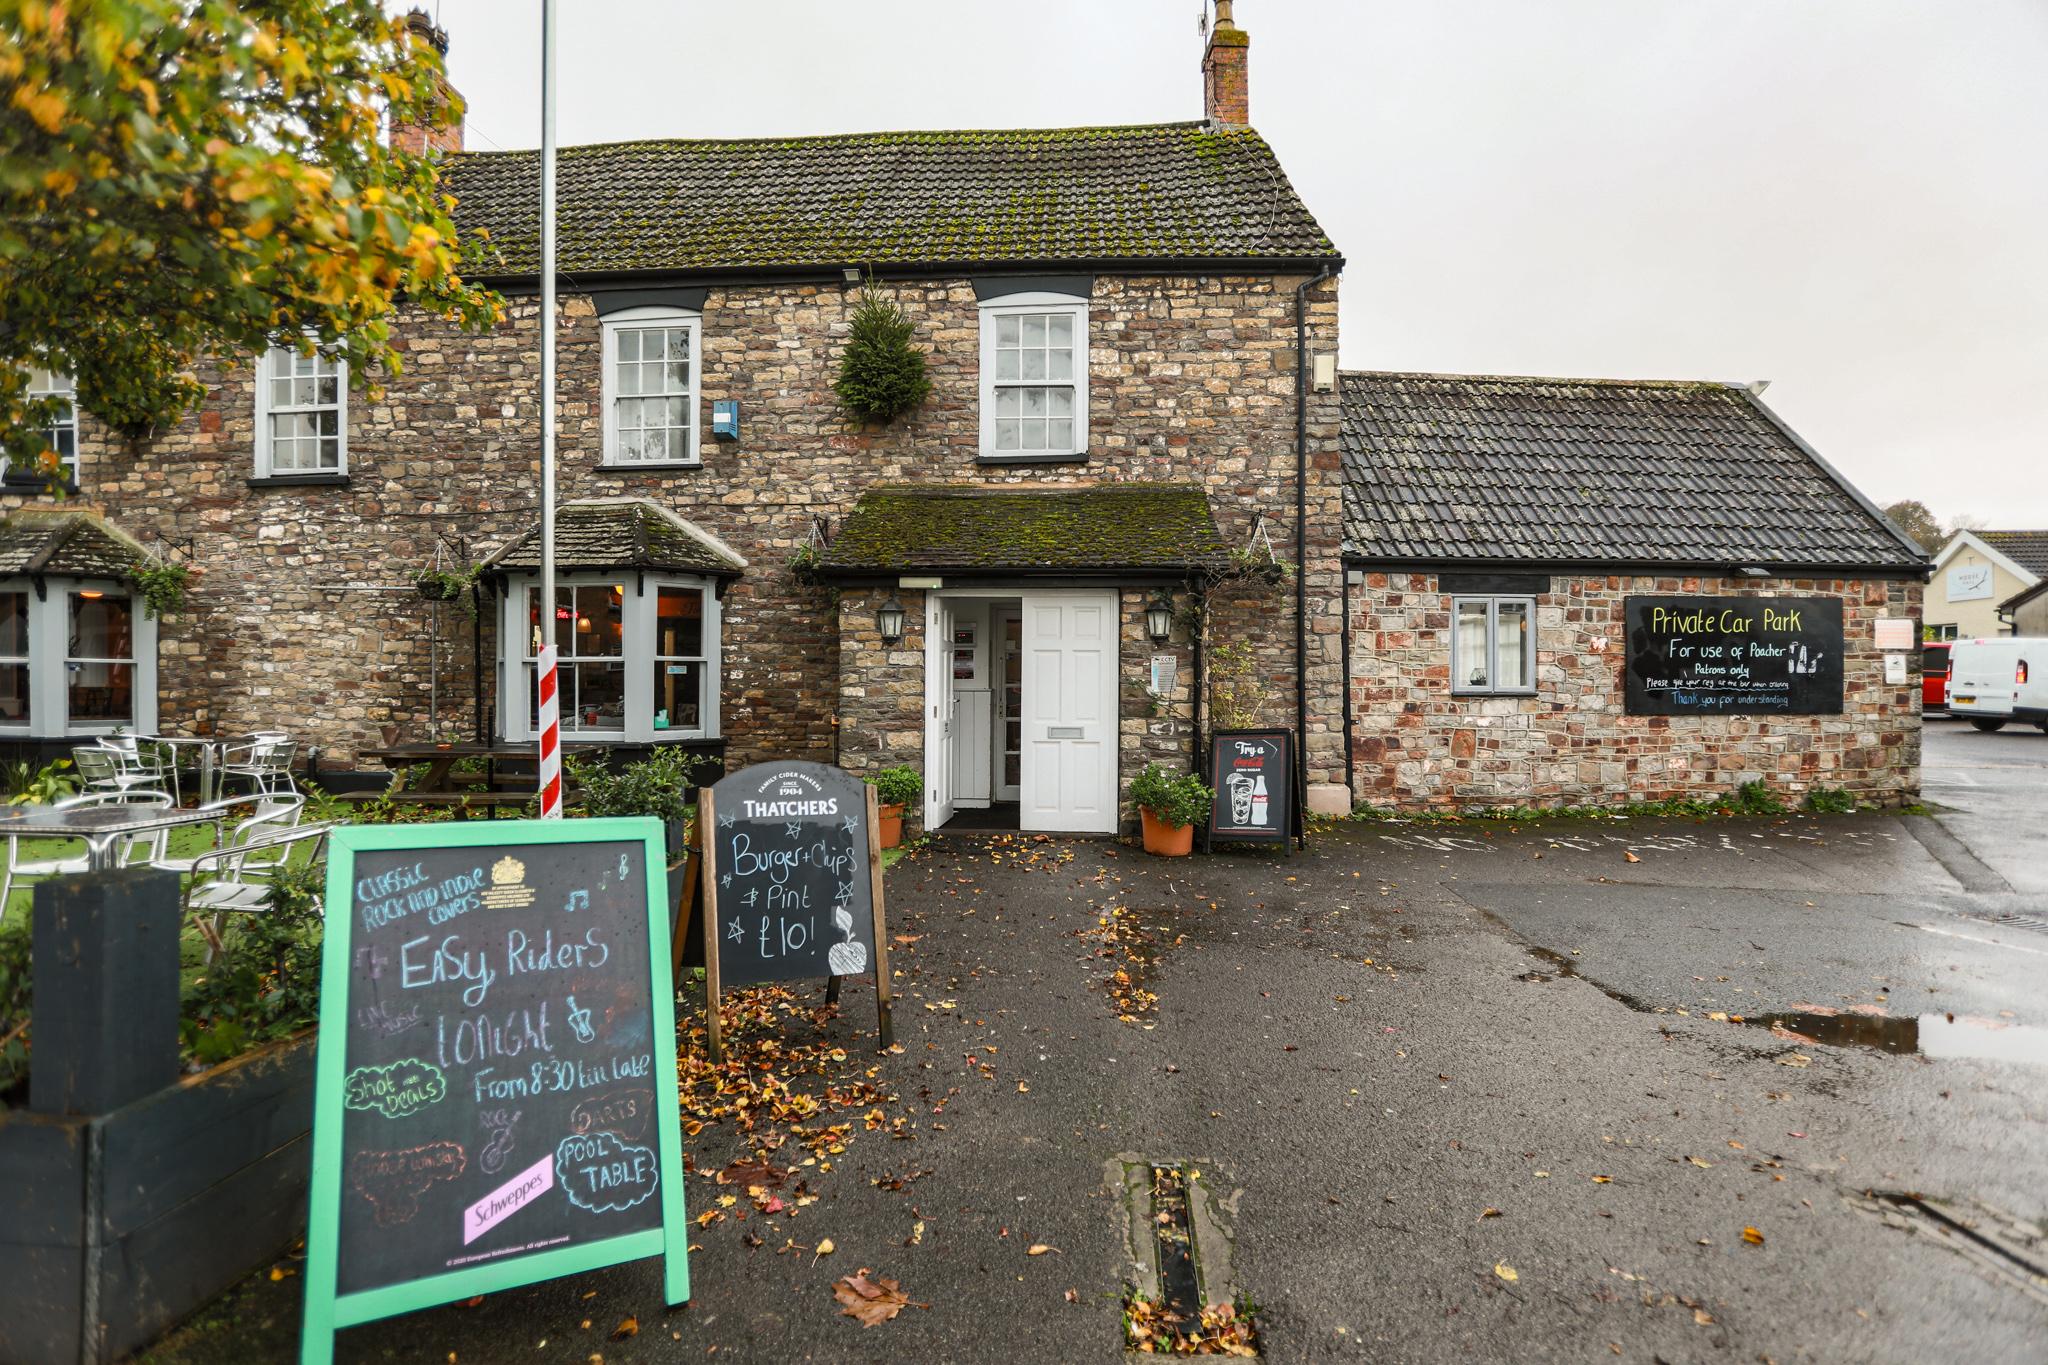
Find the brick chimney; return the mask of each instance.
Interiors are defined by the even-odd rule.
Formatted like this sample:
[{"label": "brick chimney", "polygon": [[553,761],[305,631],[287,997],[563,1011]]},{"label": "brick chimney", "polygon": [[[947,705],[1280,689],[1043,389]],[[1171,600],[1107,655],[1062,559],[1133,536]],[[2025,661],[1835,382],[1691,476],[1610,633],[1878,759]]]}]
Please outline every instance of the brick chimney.
[{"label": "brick chimney", "polygon": [[1234,24],[1232,0],[1215,0],[1215,25],[1209,37],[1202,65],[1205,91],[1206,119],[1211,126],[1242,127],[1249,125],[1248,87],[1248,35]]},{"label": "brick chimney", "polygon": [[[394,119],[390,127],[389,142],[392,147],[420,155],[437,152],[461,152],[464,146],[463,126],[459,120],[445,126],[435,126],[419,121]],[[410,41],[430,45],[444,61],[448,50],[447,33],[435,25],[425,11],[415,8],[404,17],[402,25]],[[445,78],[445,69],[434,76],[436,102],[444,106],[458,97]]]}]

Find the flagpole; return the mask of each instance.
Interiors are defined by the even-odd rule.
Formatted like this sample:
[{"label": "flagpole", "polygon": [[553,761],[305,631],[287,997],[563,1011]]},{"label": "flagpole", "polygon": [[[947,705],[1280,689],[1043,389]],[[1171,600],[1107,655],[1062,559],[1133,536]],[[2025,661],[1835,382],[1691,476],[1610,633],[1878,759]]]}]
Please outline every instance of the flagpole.
[{"label": "flagpole", "polygon": [[555,546],[556,479],[556,348],[557,308],[555,266],[556,238],[556,67],[555,0],[541,0],[542,25],[540,286],[541,290],[540,415],[542,430],[541,473],[541,603],[537,615],[543,625],[537,672],[539,739],[538,777],[542,819],[562,817],[557,641]]}]

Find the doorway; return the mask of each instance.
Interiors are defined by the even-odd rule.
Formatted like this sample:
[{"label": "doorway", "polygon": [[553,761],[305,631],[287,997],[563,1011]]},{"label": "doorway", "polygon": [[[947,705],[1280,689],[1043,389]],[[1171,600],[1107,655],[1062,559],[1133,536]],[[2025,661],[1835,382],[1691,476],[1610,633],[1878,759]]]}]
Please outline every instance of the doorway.
[{"label": "doorway", "polygon": [[934,592],[927,598],[926,827],[930,829],[1012,829],[1081,833],[1117,832],[1117,664],[1118,596],[1112,589],[1004,592]]}]

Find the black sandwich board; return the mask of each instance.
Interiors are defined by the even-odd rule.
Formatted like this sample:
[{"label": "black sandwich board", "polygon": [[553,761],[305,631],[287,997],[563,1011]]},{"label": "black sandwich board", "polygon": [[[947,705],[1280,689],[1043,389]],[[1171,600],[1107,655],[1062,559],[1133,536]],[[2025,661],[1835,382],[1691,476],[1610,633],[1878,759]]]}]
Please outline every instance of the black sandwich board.
[{"label": "black sandwich board", "polygon": [[1294,761],[1293,732],[1284,728],[1219,730],[1210,735],[1210,782],[1215,792],[1204,832],[1205,842],[1234,841],[1285,843],[1301,830],[1299,795]]},{"label": "black sandwich board", "polygon": [[665,1256],[667,1302],[686,1301],[689,1287],[662,827],[653,818],[501,821],[342,828],[334,832],[328,867],[302,1365],[329,1362],[336,1328],[657,1254]]},{"label": "black sandwich board", "polygon": [[1844,689],[1844,625],[1842,600],[1835,597],[1628,596],[1626,603],[1625,709],[1629,715],[1836,715],[1842,712]]},{"label": "black sandwich board", "polygon": [[725,987],[822,977],[830,978],[829,999],[837,1000],[839,979],[873,973],[876,982],[881,1044],[886,1049],[893,1041],[880,856],[874,789],[842,768],[795,760],[757,764],[725,777],[702,794],[699,816],[703,893],[698,899],[705,943],[708,1041],[714,1059],[722,1052],[718,998]]}]

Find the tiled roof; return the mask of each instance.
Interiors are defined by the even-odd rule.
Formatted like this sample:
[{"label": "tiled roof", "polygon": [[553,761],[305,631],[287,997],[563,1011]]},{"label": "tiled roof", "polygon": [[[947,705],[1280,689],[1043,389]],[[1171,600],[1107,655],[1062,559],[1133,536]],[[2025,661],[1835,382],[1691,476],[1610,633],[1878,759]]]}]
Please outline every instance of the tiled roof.
[{"label": "tiled roof", "polygon": [[1024,573],[1111,570],[1164,570],[1175,572],[1223,566],[1229,554],[1201,488],[1191,485],[1133,482],[1070,488],[1032,489],[945,485],[872,487],[862,494],[822,557],[820,571],[829,576],[882,571],[984,569]]},{"label": "tiled roof", "polygon": [[[746,568],[746,561],[721,540],[648,499],[622,498],[565,502],[556,507],[555,558],[559,571],[640,569],[736,576]],[[540,529],[537,522],[486,557],[481,566],[488,570],[530,572],[540,569]]]},{"label": "tiled roof", "polygon": [[1849,568],[1911,573],[1926,566],[1874,509],[1827,468],[1745,388],[1733,385],[1391,373],[1346,373],[1341,380],[1346,555],[1366,561]]},{"label": "tiled roof", "polygon": [[2048,530],[1977,530],[1970,533],[2036,575],[2048,578]]},{"label": "tiled roof", "polygon": [[[1301,260],[1335,258],[1335,248],[1300,200],[1265,140],[1251,130],[1189,123],[1061,130],[905,132],[786,139],[655,141],[562,148],[558,154],[558,268],[568,272],[1130,261]],[[453,154],[443,161],[444,182],[457,198],[456,222],[465,235],[487,227],[486,253],[471,273],[528,275],[538,270],[539,160],[537,151]]]},{"label": "tiled roof", "polygon": [[39,574],[127,579],[146,554],[141,544],[92,512],[27,509],[13,512],[0,521],[0,575]]}]

